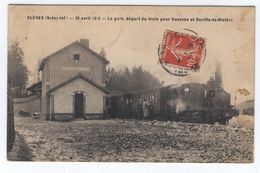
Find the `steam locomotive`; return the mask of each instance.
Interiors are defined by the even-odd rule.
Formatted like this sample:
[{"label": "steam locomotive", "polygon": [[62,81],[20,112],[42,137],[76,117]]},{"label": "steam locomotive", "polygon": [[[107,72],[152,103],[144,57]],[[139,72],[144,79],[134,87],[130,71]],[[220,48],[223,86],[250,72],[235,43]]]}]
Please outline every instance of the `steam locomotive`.
[{"label": "steam locomotive", "polygon": [[187,83],[179,85],[171,85],[163,87],[115,95],[108,95],[106,99],[107,109],[107,114],[109,118],[131,118],[142,119],[144,115],[144,104],[148,102],[149,104],[149,111],[148,118],[152,120],[165,120],[198,123],[205,123],[212,124],[217,122],[221,124],[225,124],[234,116],[239,114],[235,107],[231,105],[231,95],[223,89],[221,75],[217,70],[214,79],[212,75],[206,84],[196,83]]}]

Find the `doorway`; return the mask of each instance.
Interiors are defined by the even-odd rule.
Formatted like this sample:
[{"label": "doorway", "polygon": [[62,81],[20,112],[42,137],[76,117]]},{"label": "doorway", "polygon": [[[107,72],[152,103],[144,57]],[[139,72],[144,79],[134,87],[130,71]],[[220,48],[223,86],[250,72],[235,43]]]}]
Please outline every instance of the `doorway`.
[{"label": "doorway", "polygon": [[81,118],[83,117],[84,109],[84,97],[83,93],[78,93],[80,94],[75,94],[75,101],[74,106],[75,114],[75,118]]}]

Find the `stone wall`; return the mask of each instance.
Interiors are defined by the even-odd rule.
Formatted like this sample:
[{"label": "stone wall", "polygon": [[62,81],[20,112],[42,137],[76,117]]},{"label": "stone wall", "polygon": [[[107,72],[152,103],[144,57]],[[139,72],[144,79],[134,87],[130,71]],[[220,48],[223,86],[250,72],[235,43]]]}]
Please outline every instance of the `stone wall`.
[{"label": "stone wall", "polygon": [[83,116],[84,120],[93,120],[104,119],[104,115],[102,114],[86,114],[84,115]]},{"label": "stone wall", "polygon": [[[53,119],[51,120],[55,121],[59,121],[66,122],[73,120],[74,120],[74,115],[69,113],[57,113],[52,115]],[[94,120],[103,119],[103,114],[84,114],[83,117],[84,120]]]},{"label": "stone wall", "polygon": [[71,114],[53,114],[53,119],[51,120],[58,121],[62,121],[63,122],[70,121],[75,117]]},{"label": "stone wall", "polygon": [[14,115],[16,116],[20,116],[19,113],[21,111],[27,112],[31,114],[32,116],[33,112],[40,112],[40,97],[36,96],[37,95],[33,95],[31,96],[20,98],[15,98],[13,99],[13,103]]}]

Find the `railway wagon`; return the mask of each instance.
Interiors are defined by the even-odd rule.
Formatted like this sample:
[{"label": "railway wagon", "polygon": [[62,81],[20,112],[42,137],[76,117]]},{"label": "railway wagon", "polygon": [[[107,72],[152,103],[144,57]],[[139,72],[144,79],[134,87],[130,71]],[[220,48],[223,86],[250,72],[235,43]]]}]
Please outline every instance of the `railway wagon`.
[{"label": "railway wagon", "polygon": [[160,103],[161,99],[160,98],[161,92],[161,88],[153,88],[155,89],[143,90],[129,93],[112,95],[108,95],[106,98],[106,102],[107,112],[110,118],[131,118],[142,119],[143,117],[143,104],[145,100],[149,100],[149,101],[151,105],[150,109],[151,117],[152,119],[160,114]]},{"label": "railway wagon", "polygon": [[230,105],[230,94],[226,92],[223,88],[217,85],[212,85],[213,79],[206,84],[196,83],[187,83],[179,85],[171,85],[163,87],[133,92],[114,95],[109,95],[107,98],[107,107],[108,113],[111,118],[130,118],[143,119],[145,103],[149,102],[149,119],[178,121],[200,123],[209,123],[211,124],[217,122],[221,124],[226,124],[237,112],[234,106]]}]

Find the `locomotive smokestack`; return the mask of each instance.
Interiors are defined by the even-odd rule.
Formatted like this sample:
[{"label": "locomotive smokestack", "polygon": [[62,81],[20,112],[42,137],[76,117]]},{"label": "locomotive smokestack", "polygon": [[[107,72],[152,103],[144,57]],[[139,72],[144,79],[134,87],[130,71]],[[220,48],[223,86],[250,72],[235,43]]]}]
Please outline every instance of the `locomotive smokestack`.
[{"label": "locomotive smokestack", "polygon": [[221,66],[222,64],[221,63],[217,61],[216,64],[215,75],[216,87],[220,87],[223,88],[222,77]]}]

